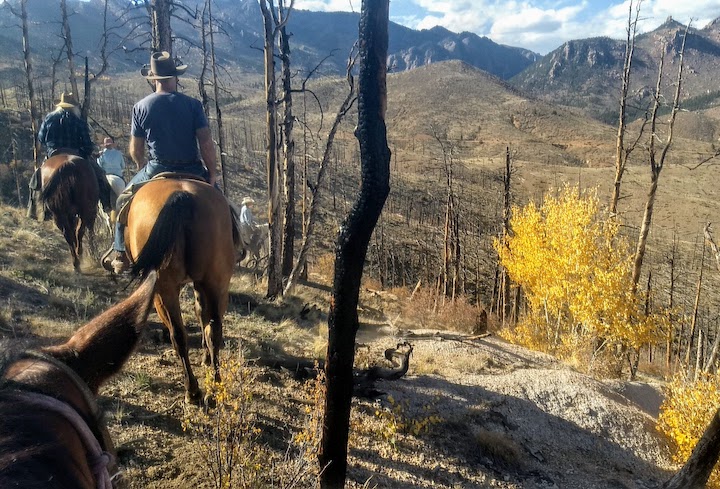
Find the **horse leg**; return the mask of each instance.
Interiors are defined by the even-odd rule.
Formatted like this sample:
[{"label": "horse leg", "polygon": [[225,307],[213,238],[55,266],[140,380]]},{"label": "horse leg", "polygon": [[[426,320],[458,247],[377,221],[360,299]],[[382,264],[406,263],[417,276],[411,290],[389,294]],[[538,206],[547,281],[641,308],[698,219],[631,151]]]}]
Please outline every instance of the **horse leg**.
[{"label": "horse leg", "polygon": [[86,206],[79,218],[78,238],[79,254],[80,258],[82,255],[82,241],[85,234],[87,232],[90,249],[93,254],[95,252],[94,231],[94,224],[97,217],[97,207],[94,205]]},{"label": "horse leg", "polygon": [[76,234],[76,252],[78,259],[78,265],[83,255],[83,246],[82,241],[84,237],[85,231],[85,225],[82,219],[77,219],[75,226]]},{"label": "horse leg", "polygon": [[163,323],[168,330],[171,342],[181,362],[183,368],[185,379],[185,403],[199,404],[202,398],[202,394],[199,388],[198,382],[192,371],[188,353],[188,336],[182,318],[179,300],[179,289],[173,289],[166,286],[157,290],[154,300],[155,308]]},{"label": "horse leg", "polygon": [[196,307],[202,325],[205,348],[205,353],[207,364],[211,365],[214,370],[214,377],[216,382],[220,381],[219,351],[222,345],[223,340],[222,319],[227,309],[228,301],[227,291],[223,292],[215,287],[211,287],[204,284],[195,284]]},{"label": "horse leg", "polygon": [[211,365],[211,356],[204,332],[204,325],[208,322],[205,295],[199,292],[197,286],[194,286],[194,295],[195,299],[194,308],[198,322],[198,323],[203,331],[202,338],[202,342],[203,358],[202,363],[205,367]]},{"label": "horse leg", "polygon": [[77,239],[75,226],[70,217],[60,212],[53,213],[56,226],[62,233],[69,247],[75,272],[80,273],[80,261],[77,252],[77,245],[76,241]]}]

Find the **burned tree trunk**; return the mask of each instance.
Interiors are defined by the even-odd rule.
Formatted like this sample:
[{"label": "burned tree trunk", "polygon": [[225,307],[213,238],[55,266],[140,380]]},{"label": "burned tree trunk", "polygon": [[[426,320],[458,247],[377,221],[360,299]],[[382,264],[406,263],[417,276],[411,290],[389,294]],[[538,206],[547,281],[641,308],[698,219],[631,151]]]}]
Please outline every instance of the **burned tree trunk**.
[{"label": "burned tree trunk", "polygon": [[77,84],[75,67],[74,62],[74,55],[71,32],[68,18],[66,0],[61,0],[60,5],[61,9],[62,25],[66,56],[67,56],[69,75],[69,80],[72,91],[79,100],[79,93]]},{"label": "burned tree trunk", "polygon": [[19,15],[8,3],[5,4],[10,10],[12,14],[18,16],[21,22],[23,49],[23,56],[28,94],[31,122],[31,128],[33,140],[33,156],[34,168],[38,167],[40,155],[40,146],[36,136],[38,131],[39,112],[35,95],[32,64],[30,52],[28,23],[27,4],[27,0],[20,1],[20,11]]},{"label": "burned tree trunk", "polygon": [[290,64],[290,50],[289,35],[286,29],[287,12],[281,0],[279,4],[280,20],[279,36],[281,67],[283,113],[282,134],[284,169],[284,192],[285,200],[282,260],[281,271],[283,277],[289,277],[293,269],[295,226],[295,165],[294,152],[295,143],[293,133],[294,120]]},{"label": "burned tree trunk", "polygon": [[171,4],[170,0],[152,0],[151,5],[152,16],[151,20],[152,26],[152,52],[162,51],[166,51],[172,55],[172,41],[171,18]]},{"label": "burned tree trunk", "polygon": [[633,21],[633,3],[632,0],[629,5],[626,48],[624,56],[624,65],[623,69],[618,130],[616,140],[616,153],[614,186],[610,204],[610,214],[614,217],[617,213],[617,206],[620,196],[620,189],[630,151],[627,150],[625,143],[627,102],[635,43],[641,0],[635,4],[635,15]]},{"label": "burned tree trunk", "polygon": [[323,155],[318,172],[317,179],[314,185],[307,183],[311,193],[309,209],[297,261],[289,276],[285,290],[286,295],[292,291],[302,273],[310,246],[311,242],[314,237],[314,231],[319,211],[320,203],[319,191],[322,187],[327,169],[330,163],[332,149],[335,136],[342,120],[354,103],[355,81],[351,72],[354,65],[355,60],[352,56],[348,62],[347,79],[349,86],[349,90],[336,115],[328,135]]},{"label": "burned tree trunk", "polygon": [[370,239],[389,192],[390,151],[387,142],[385,116],[387,97],[386,87],[389,9],[389,0],[363,0],[360,17],[359,42],[360,59],[357,137],[359,141],[361,162],[361,180],[360,194],[341,229],[337,245],[332,303],[328,319],[328,344],[326,362],[327,385],[323,429],[319,454],[319,465],[323,470],[320,477],[320,488],[344,488],[347,468],[347,449],[353,380],[354,347],[358,324],[357,304],[363,268]]},{"label": "burned tree trunk", "polygon": [[220,163],[223,186],[223,193],[227,196],[226,152],[226,148],[223,124],[222,113],[219,100],[219,88],[217,71],[218,69],[216,60],[214,36],[214,26],[212,10],[212,0],[208,0],[207,7],[209,27],[210,45],[210,52],[212,73],[214,96],[214,101],[217,123],[217,127],[218,147],[220,155]]},{"label": "burned tree trunk", "polygon": [[281,266],[282,240],[282,216],[280,198],[280,174],[277,155],[276,81],[274,52],[275,24],[271,10],[274,3],[267,0],[260,0],[260,6],[263,18],[264,28],[265,89],[266,93],[266,163],[268,194],[268,220],[270,232],[270,248],[268,260],[268,285],[266,297],[272,299],[283,294]]}]

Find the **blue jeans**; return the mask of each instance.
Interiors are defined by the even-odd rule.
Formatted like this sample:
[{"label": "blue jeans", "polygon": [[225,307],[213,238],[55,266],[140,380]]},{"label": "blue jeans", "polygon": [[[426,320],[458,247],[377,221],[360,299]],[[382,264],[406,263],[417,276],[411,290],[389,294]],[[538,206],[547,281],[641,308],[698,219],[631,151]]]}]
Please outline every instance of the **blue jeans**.
[{"label": "blue jeans", "polygon": [[[137,173],[129,182],[126,188],[138,183],[144,182],[149,180],[154,176],[162,172],[187,173],[199,176],[203,178],[207,181],[209,175],[208,171],[202,163],[198,161],[197,164],[179,167],[175,166],[166,166],[154,160],[150,160],[144,167],[140,169]],[[116,223],[115,234],[113,249],[119,252],[125,252],[124,230],[125,226],[120,224],[118,220]]]}]

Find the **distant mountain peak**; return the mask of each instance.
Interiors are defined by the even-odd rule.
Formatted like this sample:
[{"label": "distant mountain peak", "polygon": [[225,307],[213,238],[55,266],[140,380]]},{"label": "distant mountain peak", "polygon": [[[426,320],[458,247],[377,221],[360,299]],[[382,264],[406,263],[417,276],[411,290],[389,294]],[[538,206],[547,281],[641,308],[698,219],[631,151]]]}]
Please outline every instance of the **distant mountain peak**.
[{"label": "distant mountain peak", "polygon": [[687,26],[673,19],[672,16],[668,16],[666,20],[661,25],[656,28],[653,32],[668,30],[683,29]]},{"label": "distant mountain peak", "polygon": [[703,30],[708,31],[720,31],[720,17],[718,17],[707,24],[703,29]]}]

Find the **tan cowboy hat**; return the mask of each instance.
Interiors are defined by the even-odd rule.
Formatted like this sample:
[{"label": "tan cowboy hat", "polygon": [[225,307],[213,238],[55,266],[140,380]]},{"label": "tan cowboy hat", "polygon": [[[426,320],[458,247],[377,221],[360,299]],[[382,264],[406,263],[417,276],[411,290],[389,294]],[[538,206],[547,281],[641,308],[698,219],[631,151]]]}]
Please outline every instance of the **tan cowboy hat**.
[{"label": "tan cowboy hat", "polygon": [[78,102],[73,93],[67,93],[67,94],[63,92],[61,95],[60,100],[56,105],[56,107],[65,108],[70,108],[78,106]]},{"label": "tan cowboy hat", "polygon": [[254,199],[253,199],[249,197],[246,197],[242,200],[241,205],[253,204],[255,203]]},{"label": "tan cowboy hat", "polygon": [[115,144],[112,138],[108,137],[105,137],[103,141],[103,147],[107,148],[115,146]]},{"label": "tan cowboy hat", "polygon": [[150,65],[145,65],[141,70],[141,75],[150,80],[157,80],[173,78],[173,77],[181,75],[187,69],[187,65],[177,65],[175,60],[170,56],[169,52],[164,51],[160,52],[156,52],[151,55]]}]

